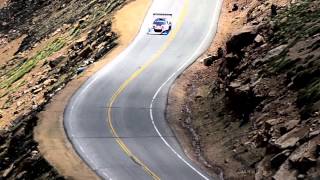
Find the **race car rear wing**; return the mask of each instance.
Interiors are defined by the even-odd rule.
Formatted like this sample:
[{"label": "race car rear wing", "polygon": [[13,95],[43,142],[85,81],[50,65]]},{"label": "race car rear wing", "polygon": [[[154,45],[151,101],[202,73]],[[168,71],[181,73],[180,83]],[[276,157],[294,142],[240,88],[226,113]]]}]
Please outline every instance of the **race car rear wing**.
[{"label": "race car rear wing", "polygon": [[153,13],[153,19],[160,18],[164,18],[169,20],[170,22],[172,18],[172,14],[166,13]]},{"label": "race car rear wing", "polygon": [[166,13],[153,13],[153,16],[171,16],[172,18],[172,14]]}]

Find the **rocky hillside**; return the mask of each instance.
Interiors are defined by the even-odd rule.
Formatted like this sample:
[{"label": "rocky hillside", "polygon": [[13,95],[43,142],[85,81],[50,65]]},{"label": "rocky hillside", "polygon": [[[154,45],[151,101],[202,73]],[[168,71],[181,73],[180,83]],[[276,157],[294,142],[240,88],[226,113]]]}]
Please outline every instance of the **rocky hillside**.
[{"label": "rocky hillside", "polygon": [[[281,5],[271,0],[257,1],[247,12],[246,20],[242,28],[233,33],[224,46],[203,61],[209,67],[202,71],[194,71],[185,88],[187,97],[181,111],[185,113],[178,122],[187,130],[196,153],[203,157],[207,167],[217,167],[224,170],[225,179],[274,179],[278,180],[301,179],[320,179],[320,4],[318,0],[306,0],[285,2]],[[247,7],[236,3],[230,11],[239,11]]]},{"label": "rocky hillside", "polygon": [[63,179],[46,161],[38,150],[37,144],[33,139],[33,129],[37,122],[37,113],[42,110],[45,104],[72,79],[78,76],[91,64],[97,61],[117,45],[117,35],[111,31],[111,18],[113,12],[124,4],[126,0],[64,0],[60,1],[28,0],[1,1],[0,16],[0,131],[0,179]]}]

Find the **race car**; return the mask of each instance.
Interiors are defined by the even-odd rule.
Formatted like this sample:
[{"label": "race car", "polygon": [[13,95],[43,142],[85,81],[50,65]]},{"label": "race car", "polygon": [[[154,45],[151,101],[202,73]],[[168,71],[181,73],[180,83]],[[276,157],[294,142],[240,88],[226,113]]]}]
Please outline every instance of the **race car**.
[{"label": "race car", "polygon": [[172,14],[154,13],[153,16],[153,22],[150,28],[149,29],[148,34],[156,34],[165,35],[169,34],[170,31],[172,27],[171,18],[172,18]]}]

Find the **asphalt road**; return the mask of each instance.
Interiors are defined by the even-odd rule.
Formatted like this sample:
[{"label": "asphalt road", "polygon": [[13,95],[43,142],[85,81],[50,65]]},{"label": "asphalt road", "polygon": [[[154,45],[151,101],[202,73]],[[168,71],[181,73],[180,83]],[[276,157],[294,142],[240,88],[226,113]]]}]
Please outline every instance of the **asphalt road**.
[{"label": "asphalt road", "polygon": [[[222,0],[154,0],[138,35],[132,44],[114,60],[94,75],[74,94],[65,110],[64,117],[65,129],[69,138],[77,152],[90,167],[103,179],[135,179],[139,180],[148,179],[170,179],[174,180],[201,179],[216,179],[216,177],[211,177],[197,166],[185,156],[176,139],[165,119],[165,109],[169,87],[177,76],[200,55],[206,50],[214,36],[221,8]],[[165,36],[157,35],[147,35],[148,27],[152,20],[152,13],[173,13],[173,28],[169,35]]]}]

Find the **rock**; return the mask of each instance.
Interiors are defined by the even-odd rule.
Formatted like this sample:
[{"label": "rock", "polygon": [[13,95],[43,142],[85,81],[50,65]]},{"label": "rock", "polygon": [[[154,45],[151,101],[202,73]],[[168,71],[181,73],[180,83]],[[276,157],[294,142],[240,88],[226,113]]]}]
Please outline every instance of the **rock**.
[{"label": "rock", "polygon": [[309,138],[312,138],[319,135],[320,133],[320,129],[309,133]]},{"label": "rock", "polygon": [[270,162],[270,160],[268,156],[265,156],[264,159],[263,159],[258,163],[257,163],[256,167],[255,180],[263,180],[267,178],[265,177],[269,177],[273,175],[272,174],[269,169],[270,168],[266,168],[269,166]]},{"label": "rock", "polygon": [[88,46],[84,48],[79,54],[80,57],[84,58],[88,58],[88,57],[92,52],[92,50],[90,46]]},{"label": "rock", "polygon": [[215,60],[219,59],[219,57],[217,56],[212,55],[210,56],[209,56],[203,59],[203,64],[206,66],[211,66]]},{"label": "rock", "polygon": [[61,62],[66,58],[63,56],[61,56],[59,57],[49,61],[49,64],[50,68],[54,68]]},{"label": "rock", "polygon": [[270,119],[266,121],[265,122],[265,129],[269,130],[272,126],[276,125],[281,123],[283,121],[279,118],[277,119]]},{"label": "rock", "polygon": [[289,156],[291,152],[290,150],[284,150],[284,151],[278,154],[271,158],[271,166],[276,169],[280,167],[283,163]]},{"label": "rock", "polygon": [[38,151],[37,150],[33,150],[31,153],[31,157],[32,159],[36,159],[39,158],[40,155]]},{"label": "rock", "polygon": [[296,170],[291,170],[289,164],[288,160],[287,162],[286,160],[280,167],[279,169],[272,178],[275,180],[296,180],[296,178],[297,174],[298,174]]},{"label": "rock", "polygon": [[232,11],[236,11],[240,8],[239,7],[236,3],[234,5],[233,3]]},{"label": "rock", "polygon": [[289,158],[289,160],[292,166],[297,169],[300,171],[298,172],[304,172],[308,171],[310,167],[315,166],[317,163],[317,154],[316,156],[317,145],[320,144],[320,136],[316,137],[318,138],[314,138],[307,142],[303,144],[295,150]]},{"label": "rock", "polygon": [[19,107],[25,102],[19,101],[18,100],[16,104],[17,106],[18,107]]},{"label": "rock", "polygon": [[30,91],[32,92],[30,93],[36,94],[43,90],[42,86],[41,85],[37,85],[33,87],[32,87]]},{"label": "rock", "polygon": [[228,54],[225,56],[225,60],[226,66],[229,70],[233,70],[240,62],[241,60],[237,55],[233,54]]},{"label": "rock", "polygon": [[98,49],[97,53],[94,55],[94,59],[96,60],[104,56],[111,48],[112,47],[116,45],[114,44],[107,44],[109,45],[104,45],[99,48]]},{"label": "rock", "polygon": [[287,121],[284,125],[284,127],[285,127],[287,132],[291,130],[297,126],[300,122],[300,120],[289,120],[291,121]]},{"label": "rock", "polygon": [[241,86],[241,82],[237,81],[234,81],[230,83],[229,87],[233,89],[239,88]]},{"label": "rock", "polygon": [[289,45],[281,45],[269,51],[265,57],[261,59],[257,59],[253,61],[252,65],[254,66],[258,66],[260,65],[271,61],[285,51],[288,46]]},{"label": "rock", "polygon": [[277,6],[273,4],[271,6],[271,15],[272,17],[277,15]]},{"label": "rock", "polygon": [[227,53],[238,53],[245,47],[253,43],[255,38],[257,34],[255,28],[252,26],[246,26],[244,27],[238,31],[234,32],[229,40],[227,41],[226,46]]},{"label": "rock", "polygon": [[224,52],[223,48],[219,47],[217,51],[217,54],[218,58],[222,58],[224,54]]},{"label": "rock", "polygon": [[27,179],[23,177],[28,173],[27,171],[23,171],[19,173],[16,177],[16,179]]},{"label": "rock", "polygon": [[258,44],[260,45],[264,43],[265,41],[264,37],[259,34],[255,37],[254,41]]},{"label": "rock", "polygon": [[32,90],[33,94],[36,94],[43,90],[43,88],[41,87],[37,89],[36,88],[33,92]]},{"label": "rock", "polygon": [[316,145],[316,156],[319,157],[320,157],[320,143]]},{"label": "rock", "polygon": [[305,179],[305,175],[303,174],[299,174],[297,177],[298,180],[300,180]]},{"label": "rock", "polygon": [[43,83],[45,86],[49,86],[53,84],[58,80],[55,79],[48,79],[43,82]]},{"label": "rock", "polygon": [[86,67],[79,67],[77,70],[77,74],[79,74],[85,71]]},{"label": "rock", "polygon": [[310,130],[306,127],[298,127],[285,134],[275,141],[275,144],[278,148],[283,149],[291,148],[295,146],[297,142],[303,138],[309,131]]},{"label": "rock", "polygon": [[285,17],[281,19],[280,22],[281,23],[283,23],[287,22],[288,18],[289,17]]},{"label": "rock", "polygon": [[8,168],[3,172],[2,177],[5,178],[11,173],[14,167],[14,163],[12,163],[9,168]]}]

